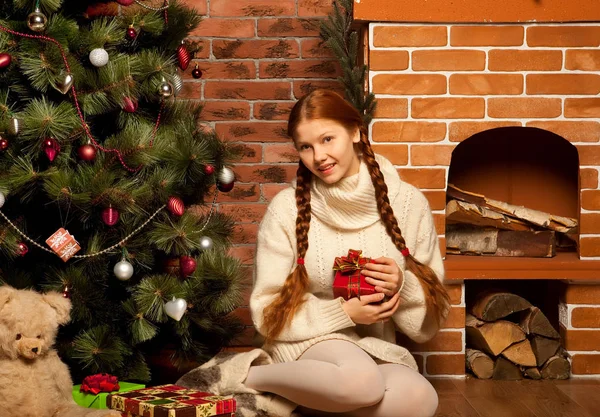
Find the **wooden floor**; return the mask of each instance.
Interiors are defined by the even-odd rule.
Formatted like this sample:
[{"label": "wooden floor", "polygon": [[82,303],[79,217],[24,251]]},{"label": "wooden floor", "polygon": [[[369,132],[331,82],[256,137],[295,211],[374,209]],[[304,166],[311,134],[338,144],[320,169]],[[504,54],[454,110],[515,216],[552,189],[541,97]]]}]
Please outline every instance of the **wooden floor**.
[{"label": "wooden floor", "polygon": [[481,380],[473,378],[465,379],[429,379],[439,394],[439,406],[436,417],[600,417],[600,380],[580,379],[572,379],[560,381],[545,380],[541,381],[526,380],[520,381],[503,381]]}]

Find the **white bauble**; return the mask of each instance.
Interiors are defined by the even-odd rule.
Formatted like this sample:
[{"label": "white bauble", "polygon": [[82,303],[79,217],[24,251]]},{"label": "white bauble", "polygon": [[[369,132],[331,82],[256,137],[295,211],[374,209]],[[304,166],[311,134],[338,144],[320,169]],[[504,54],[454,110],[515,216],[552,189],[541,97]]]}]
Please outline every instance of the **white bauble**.
[{"label": "white bauble", "polygon": [[133,266],[126,260],[122,260],[114,266],[114,273],[117,278],[122,281],[125,281],[131,278],[134,272]]},{"label": "white bauble", "polygon": [[235,176],[234,171],[227,167],[224,167],[218,172],[217,177],[218,181],[224,184],[230,184],[235,181]]},{"label": "white bauble", "polygon": [[107,64],[109,60],[109,56],[107,52],[107,51],[102,48],[96,48],[91,51],[89,55],[89,59],[92,64],[97,67],[101,67],[106,65]]},{"label": "white bauble", "polygon": [[207,236],[204,236],[200,238],[200,245],[202,250],[208,250],[212,249],[213,245],[213,242],[211,238]]}]

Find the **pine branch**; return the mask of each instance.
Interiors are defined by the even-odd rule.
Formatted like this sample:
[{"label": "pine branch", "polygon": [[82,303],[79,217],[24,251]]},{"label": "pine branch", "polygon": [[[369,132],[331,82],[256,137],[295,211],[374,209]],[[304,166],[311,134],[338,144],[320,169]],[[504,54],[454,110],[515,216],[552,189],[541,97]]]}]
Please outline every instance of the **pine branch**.
[{"label": "pine branch", "polygon": [[119,370],[124,366],[126,357],[131,354],[131,350],[127,346],[113,331],[109,326],[104,325],[92,328],[84,332],[75,338],[72,357],[80,363],[84,369],[86,369],[91,373],[97,373],[101,370],[109,370],[111,373]]}]

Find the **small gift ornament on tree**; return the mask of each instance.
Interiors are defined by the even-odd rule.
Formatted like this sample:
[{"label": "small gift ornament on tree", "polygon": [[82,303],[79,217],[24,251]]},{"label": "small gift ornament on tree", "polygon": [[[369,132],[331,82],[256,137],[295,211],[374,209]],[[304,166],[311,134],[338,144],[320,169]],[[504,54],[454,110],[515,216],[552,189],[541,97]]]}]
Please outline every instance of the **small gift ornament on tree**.
[{"label": "small gift ornament on tree", "polygon": [[376,293],[375,287],[365,281],[365,276],[360,273],[366,263],[376,263],[371,259],[362,256],[362,251],[349,249],[348,256],[336,257],[334,262],[333,269],[336,272],[333,285],[334,298],[341,297],[346,300],[355,297],[360,298],[361,295],[368,295]]}]

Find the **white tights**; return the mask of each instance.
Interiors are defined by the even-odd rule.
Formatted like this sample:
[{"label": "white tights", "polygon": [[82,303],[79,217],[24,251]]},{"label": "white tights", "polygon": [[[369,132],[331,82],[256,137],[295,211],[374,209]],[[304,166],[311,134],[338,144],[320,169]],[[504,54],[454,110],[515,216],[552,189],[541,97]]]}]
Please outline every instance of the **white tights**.
[{"label": "white tights", "polygon": [[328,340],[316,344],[310,348],[296,361],[251,367],[245,385],[250,388],[279,395],[299,405],[301,413],[318,416],[373,417],[432,417],[437,409],[438,397],[433,387],[421,374],[403,365],[389,364],[378,364],[365,352],[353,343],[342,340]]}]

